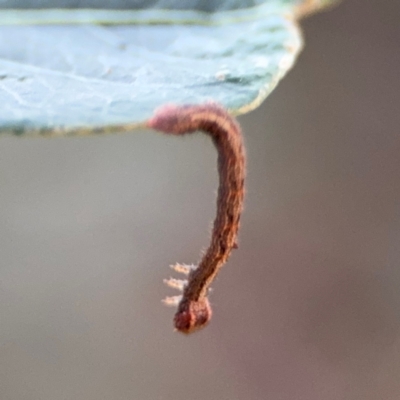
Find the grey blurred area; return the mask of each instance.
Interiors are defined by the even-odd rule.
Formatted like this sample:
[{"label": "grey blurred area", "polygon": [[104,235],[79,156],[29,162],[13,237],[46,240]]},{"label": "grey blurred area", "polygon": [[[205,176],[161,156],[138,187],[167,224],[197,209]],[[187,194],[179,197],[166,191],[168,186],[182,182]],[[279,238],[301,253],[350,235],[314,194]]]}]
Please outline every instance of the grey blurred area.
[{"label": "grey blurred area", "polygon": [[186,338],[172,330],[173,310],[161,305],[161,298],[175,293],[161,282],[172,274],[167,265],[177,262],[195,263],[209,239],[217,186],[216,154],[209,140],[201,135],[178,139],[147,132],[101,137],[62,139],[23,139],[3,137],[0,144],[0,400],[393,400],[400,399],[400,112],[400,51],[400,3],[396,0],[347,0],[333,10],[303,21],[306,47],[294,69],[259,110],[240,118],[246,138],[248,158],[247,198],[238,248],[220,274],[212,290],[213,320],[206,329]]}]

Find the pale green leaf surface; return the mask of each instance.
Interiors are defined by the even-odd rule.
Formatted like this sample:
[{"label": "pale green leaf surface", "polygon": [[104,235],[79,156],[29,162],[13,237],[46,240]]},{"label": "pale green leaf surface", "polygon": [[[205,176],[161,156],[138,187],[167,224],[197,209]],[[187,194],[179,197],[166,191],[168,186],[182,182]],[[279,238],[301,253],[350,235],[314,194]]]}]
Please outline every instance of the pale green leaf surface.
[{"label": "pale green leaf surface", "polygon": [[247,112],[257,106],[271,91],[293,64],[302,46],[301,35],[296,23],[296,17],[333,2],[328,0],[181,1],[173,0],[146,1],[134,0],[127,1],[5,0],[0,5],[0,132],[19,134],[47,134],[60,135],[126,131],[142,126],[157,108],[166,103],[194,104],[212,100],[220,103],[235,113]]}]

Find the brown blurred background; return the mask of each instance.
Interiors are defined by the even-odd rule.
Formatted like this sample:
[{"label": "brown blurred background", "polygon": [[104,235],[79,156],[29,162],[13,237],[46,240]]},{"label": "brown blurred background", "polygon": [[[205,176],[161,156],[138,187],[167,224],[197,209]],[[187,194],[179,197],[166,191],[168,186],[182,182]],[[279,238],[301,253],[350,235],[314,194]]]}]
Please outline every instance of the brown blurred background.
[{"label": "brown blurred background", "polygon": [[240,236],[240,246],[213,286],[214,319],[207,329],[187,338],[172,331],[173,310],[162,307],[160,299],[174,293],[161,283],[171,274],[168,263],[197,261],[200,249],[208,243],[210,225],[215,212],[216,154],[208,139],[199,135],[181,140],[146,132],[128,135],[54,140],[1,138],[0,148],[0,400],[361,400],[394,400],[400,398],[400,112],[400,2],[396,0],[347,0],[339,7],[304,21],[306,47],[293,71],[258,110],[240,119],[246,136],[249,163],[246,206]]}]

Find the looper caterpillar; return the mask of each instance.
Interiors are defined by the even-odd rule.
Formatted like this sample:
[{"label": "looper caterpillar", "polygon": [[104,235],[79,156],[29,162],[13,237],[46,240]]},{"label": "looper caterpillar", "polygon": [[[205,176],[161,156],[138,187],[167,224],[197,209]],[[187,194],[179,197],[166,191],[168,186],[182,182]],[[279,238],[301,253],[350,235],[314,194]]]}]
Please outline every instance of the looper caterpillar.
[{"label": "looper caterpillar", "polygon": [[170,279],[165,281],[169,286],[183,291],[182,296],[169,297],[164,300],[165,304],[178,306],[174,319],[175,328],[179,331],[187,334],[202,328],[210,321],[212,313],[207,296],[209,286],[229,257],[232,249],[237,248],[237,237],[244,196],[245,162],[245,154],[241,130],[235,119],[223,108],[215,103],[208,103],[201,105],[188,105],[182,106],[166,105],[156,111],[153,117],[147,123],[148,127],[171,135],[182,135],[199,131],[203,132],[211,137],[218,153],[218,162],[219,184],[217,200],[217,214],[214,222],[210,244],[198,266],[192,266],[177,264],[171,267],[176,271],[187,275],[187,280]]}]

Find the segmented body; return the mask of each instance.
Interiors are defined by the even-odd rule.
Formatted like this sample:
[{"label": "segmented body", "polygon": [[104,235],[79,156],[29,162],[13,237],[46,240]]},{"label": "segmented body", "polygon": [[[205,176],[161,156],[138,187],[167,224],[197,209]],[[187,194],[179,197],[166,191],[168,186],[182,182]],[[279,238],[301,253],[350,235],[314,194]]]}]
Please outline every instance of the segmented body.
[{"label": "segmented body", "polygon": [[174,325],[177,330],[184,333],[190,333],[203,327],[209,322],[212,313],[207,294],[210,285],[229,257],[232,249],[237,248],[237,238],[244,197],[245,155],[241,130],[235,119],[222,107],[214,103],[207,103],[202,105],[184,106],[167,105],[158,110],[148,123],[148,127],[173,135],[183,135],[199,131],[203,132],[211,137],[218,153],[219,186],[217,200],[217,214],[214,222],[210,244],[197,267],[178,264],[172,267],[177,271],[187,275],[187,280],[170,279],[166,281],[168,285],[183,291],[182,296],[169,297],[164,301],[168,304],[177,304],[178,308],[174,318]]}]

